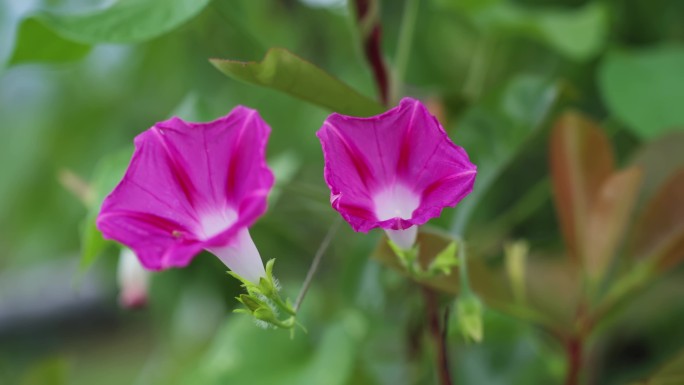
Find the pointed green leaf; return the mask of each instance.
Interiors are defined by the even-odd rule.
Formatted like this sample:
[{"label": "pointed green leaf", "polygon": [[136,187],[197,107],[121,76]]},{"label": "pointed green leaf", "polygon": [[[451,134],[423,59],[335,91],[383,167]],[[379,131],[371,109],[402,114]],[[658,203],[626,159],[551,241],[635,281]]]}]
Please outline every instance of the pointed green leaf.
[{"label": "pointed green leaf", "polygon": [[381,105],[358,92],[313,64],[301,58],[282,48],[271,48],[261,62],[246,62],[218,59],[210,59],[211,63],[218,69],[229,77],[245,82],[271,88],[339,113],[357,116],[369,116],[381,113],[385,110]]},{"label": "pointed green leaf", "polygon": [[94,225],[103,200],[114,188],[122,178],[130,161],[132,152],[132,148],[127,148],[123,150],[105,157],[100,160],[93,173],[91,184],[95,198],[94,204],[90,207],[81,229],[81,247],[82,253],[80,265],[81,270],[86,270],[96,259],[108,244]]}]

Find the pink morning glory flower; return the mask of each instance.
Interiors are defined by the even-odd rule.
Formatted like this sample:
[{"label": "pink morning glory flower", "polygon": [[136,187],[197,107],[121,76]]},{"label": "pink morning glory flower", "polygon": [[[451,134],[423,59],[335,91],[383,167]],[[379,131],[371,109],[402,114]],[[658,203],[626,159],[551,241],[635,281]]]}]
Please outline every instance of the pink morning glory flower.
[{"label": "pink morning glory flower", "polygon": [[247,229],[265,212],[267,195],[274,182],[274,178],[265,161],[265,150],[270,129],[255,110],[238,106],[226,116],[207,123],[191,123],[175,117],[158,123],[135,138],[135,150],[129,166],[122,180],[103,202],[96,225],[106,238],[120,242],[133,250],[145,268],[155,270],[185,266],[203,249],[216,255],[230,269],[247,280],[257,283],[265,274],[263,263]]},{"label": "pink morning glory flower", "polygon": [[415,241],[418,226],[439,215],[444,207],[453,207],[471,192],[476,175],[476,166],[471,163],[466,152],[451,141],[442,126],[419,101],[405,97],[398,106],[380,115],[367,118],[350,117],[335,113],[329,116],[317,133],[322,145],[325,163],[324,176],[331,191],[331,204],[356,231],[365,232],[378,227],[384,229],[391,240],[403,249],[410,249]]}]

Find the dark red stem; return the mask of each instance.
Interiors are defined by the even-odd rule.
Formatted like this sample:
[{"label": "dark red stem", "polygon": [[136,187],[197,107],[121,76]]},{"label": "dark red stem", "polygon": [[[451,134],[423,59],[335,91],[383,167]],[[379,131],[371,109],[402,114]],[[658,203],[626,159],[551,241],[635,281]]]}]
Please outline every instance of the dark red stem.
[{"label": "dark red stem", "polygon": [[447,350],[445,329],[446,325],[440,325],[439,307],[437,293],[428,288],[423,287],[423,292],[426,306],[427,328],[434,343],[436,356],[436,369],[441,385],[453,385],[450,372]]},{"label": "dark red stem", "polygon": [[[370,66],[378,89],[380,100],[383,105],[387,105],[389,96],[389,78],[387,68],[382,55],[381,38],[381,25],[378,18],[373,24],[369,32],[363,31],[364,35],[362,38],[365,57]],[[371,3],[372,0],[355,0],[355,4],[358,24],[363,26],[365,20],[369,15]]]},{"label": "dark red stem", "polygon": [[568,364],[568,370],[565,385],[575,385],[579,384],[581,367],[582,367],[582,362],[583,354],[582,356],[583,345],[581,336],[576,336],[569,339],[566,344],[566,352]]}]

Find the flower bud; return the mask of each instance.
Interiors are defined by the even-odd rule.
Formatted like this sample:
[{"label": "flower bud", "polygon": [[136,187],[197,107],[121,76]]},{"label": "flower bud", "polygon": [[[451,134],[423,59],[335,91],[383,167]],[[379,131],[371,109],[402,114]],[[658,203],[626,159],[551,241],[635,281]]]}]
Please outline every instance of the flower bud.
[{"label": "flower bud", "polygon": [[127,248],[122,248],[119,259],[118,270],[118,280],[120,292],[119,295],[119,302],[122,307],[132,309],[141,308],[146,306],[148,299],[148,286],[150,273],[143,268],[134,252]]}]

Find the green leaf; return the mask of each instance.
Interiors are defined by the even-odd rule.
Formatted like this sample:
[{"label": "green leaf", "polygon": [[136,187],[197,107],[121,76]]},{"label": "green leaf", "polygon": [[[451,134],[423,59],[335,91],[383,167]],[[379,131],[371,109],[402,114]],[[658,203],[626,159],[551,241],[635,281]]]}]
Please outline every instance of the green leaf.
[{"label": "green leaf", "polygon": [[131,158],[132,148],[127,148],[116,153],[107,156],[100,160],[94,171],[91,184],[95,198],[94,204],[90,207],[82,228],[81,241],[82,253],[80,267],[82,271],[90,267],[107,245],[107,241],[102,236],[95,226],[95,222],[103,200],[114,188],[122,178],[127,168]]},{"label": "green leaf", "polygon": [[114,3],[111,7],[84,14],[70,14],[42,11],[35,14],[35,18],[67,39],[83,43],[131,43],[149,40],[171,31],[194,17],[208,5],[211,0],[121,0]]},{"label": "green leaf", "polygon": [[608,27],[608,13],[605,5],[597,2],[591,2],[582,8],[574,10],[547,10],[532,13],[532,24],[538,29],[540,38],[559,52],[570,58],[581,61],[587,60],[598,54],[602,49],[607,37]]},{"label": "green leaf", "polygon": [[381,113],[385,110],[381,105],[358,92],[313,64],[301,58],[282,48],[271,48],[261,62],[246,62],[218,59],[209,60],[215,67],[228,76],[237,80],[266,87],[272,88],[338,113],[357,116],[369,116]]},{"label": "green leaf", "polygon": [[503,36],[517,35],[530,37],[544,43],[561,54],[571,59],[582,61],[588,60],[600,53],[607,39],[609,23],[608,10],[605,5],[594,2],[580,8],[538,7],[528,7],[519,5],[512,2],[503,2],[499,0],[477,1],[472,0],[455,2],[442,0],[443,6],[451,8],[467,15],[476,26],[485,34],[495,34]]},{"label": "green leaf", "polygon": [[599,83],[602,95],[612,114],[626,124],[637,135],[646,139],[653,138],[673,130],[684,128],[684,110],[682,103],[684,96],[684,46],[667,46],[641,50],[612,52],[605,57],[599,68]]},{"label": "green leaf", "polygon": [[65,62],[79,59],[85,56],[90,50],[90,46],[70,41],[63,38],[57,35],[43,24],[34,19],[26,19],[21,24],[19,28],[14,50],[9,63],[11,65],[29,62]]},{"label": "green leaf", "polygon": [[467,149],[473,162],[478,165],[478,174],[472,193],[459,204],[452,225],[452,231],[459,235],[463,234],[473,212],[482,198],[500,175],[529,140],[538,132],[559,98],[561,86],[538,76],[524,75],[514,79],[498,94],[494,95],[468,110],[458,123],[456,143]]}]

